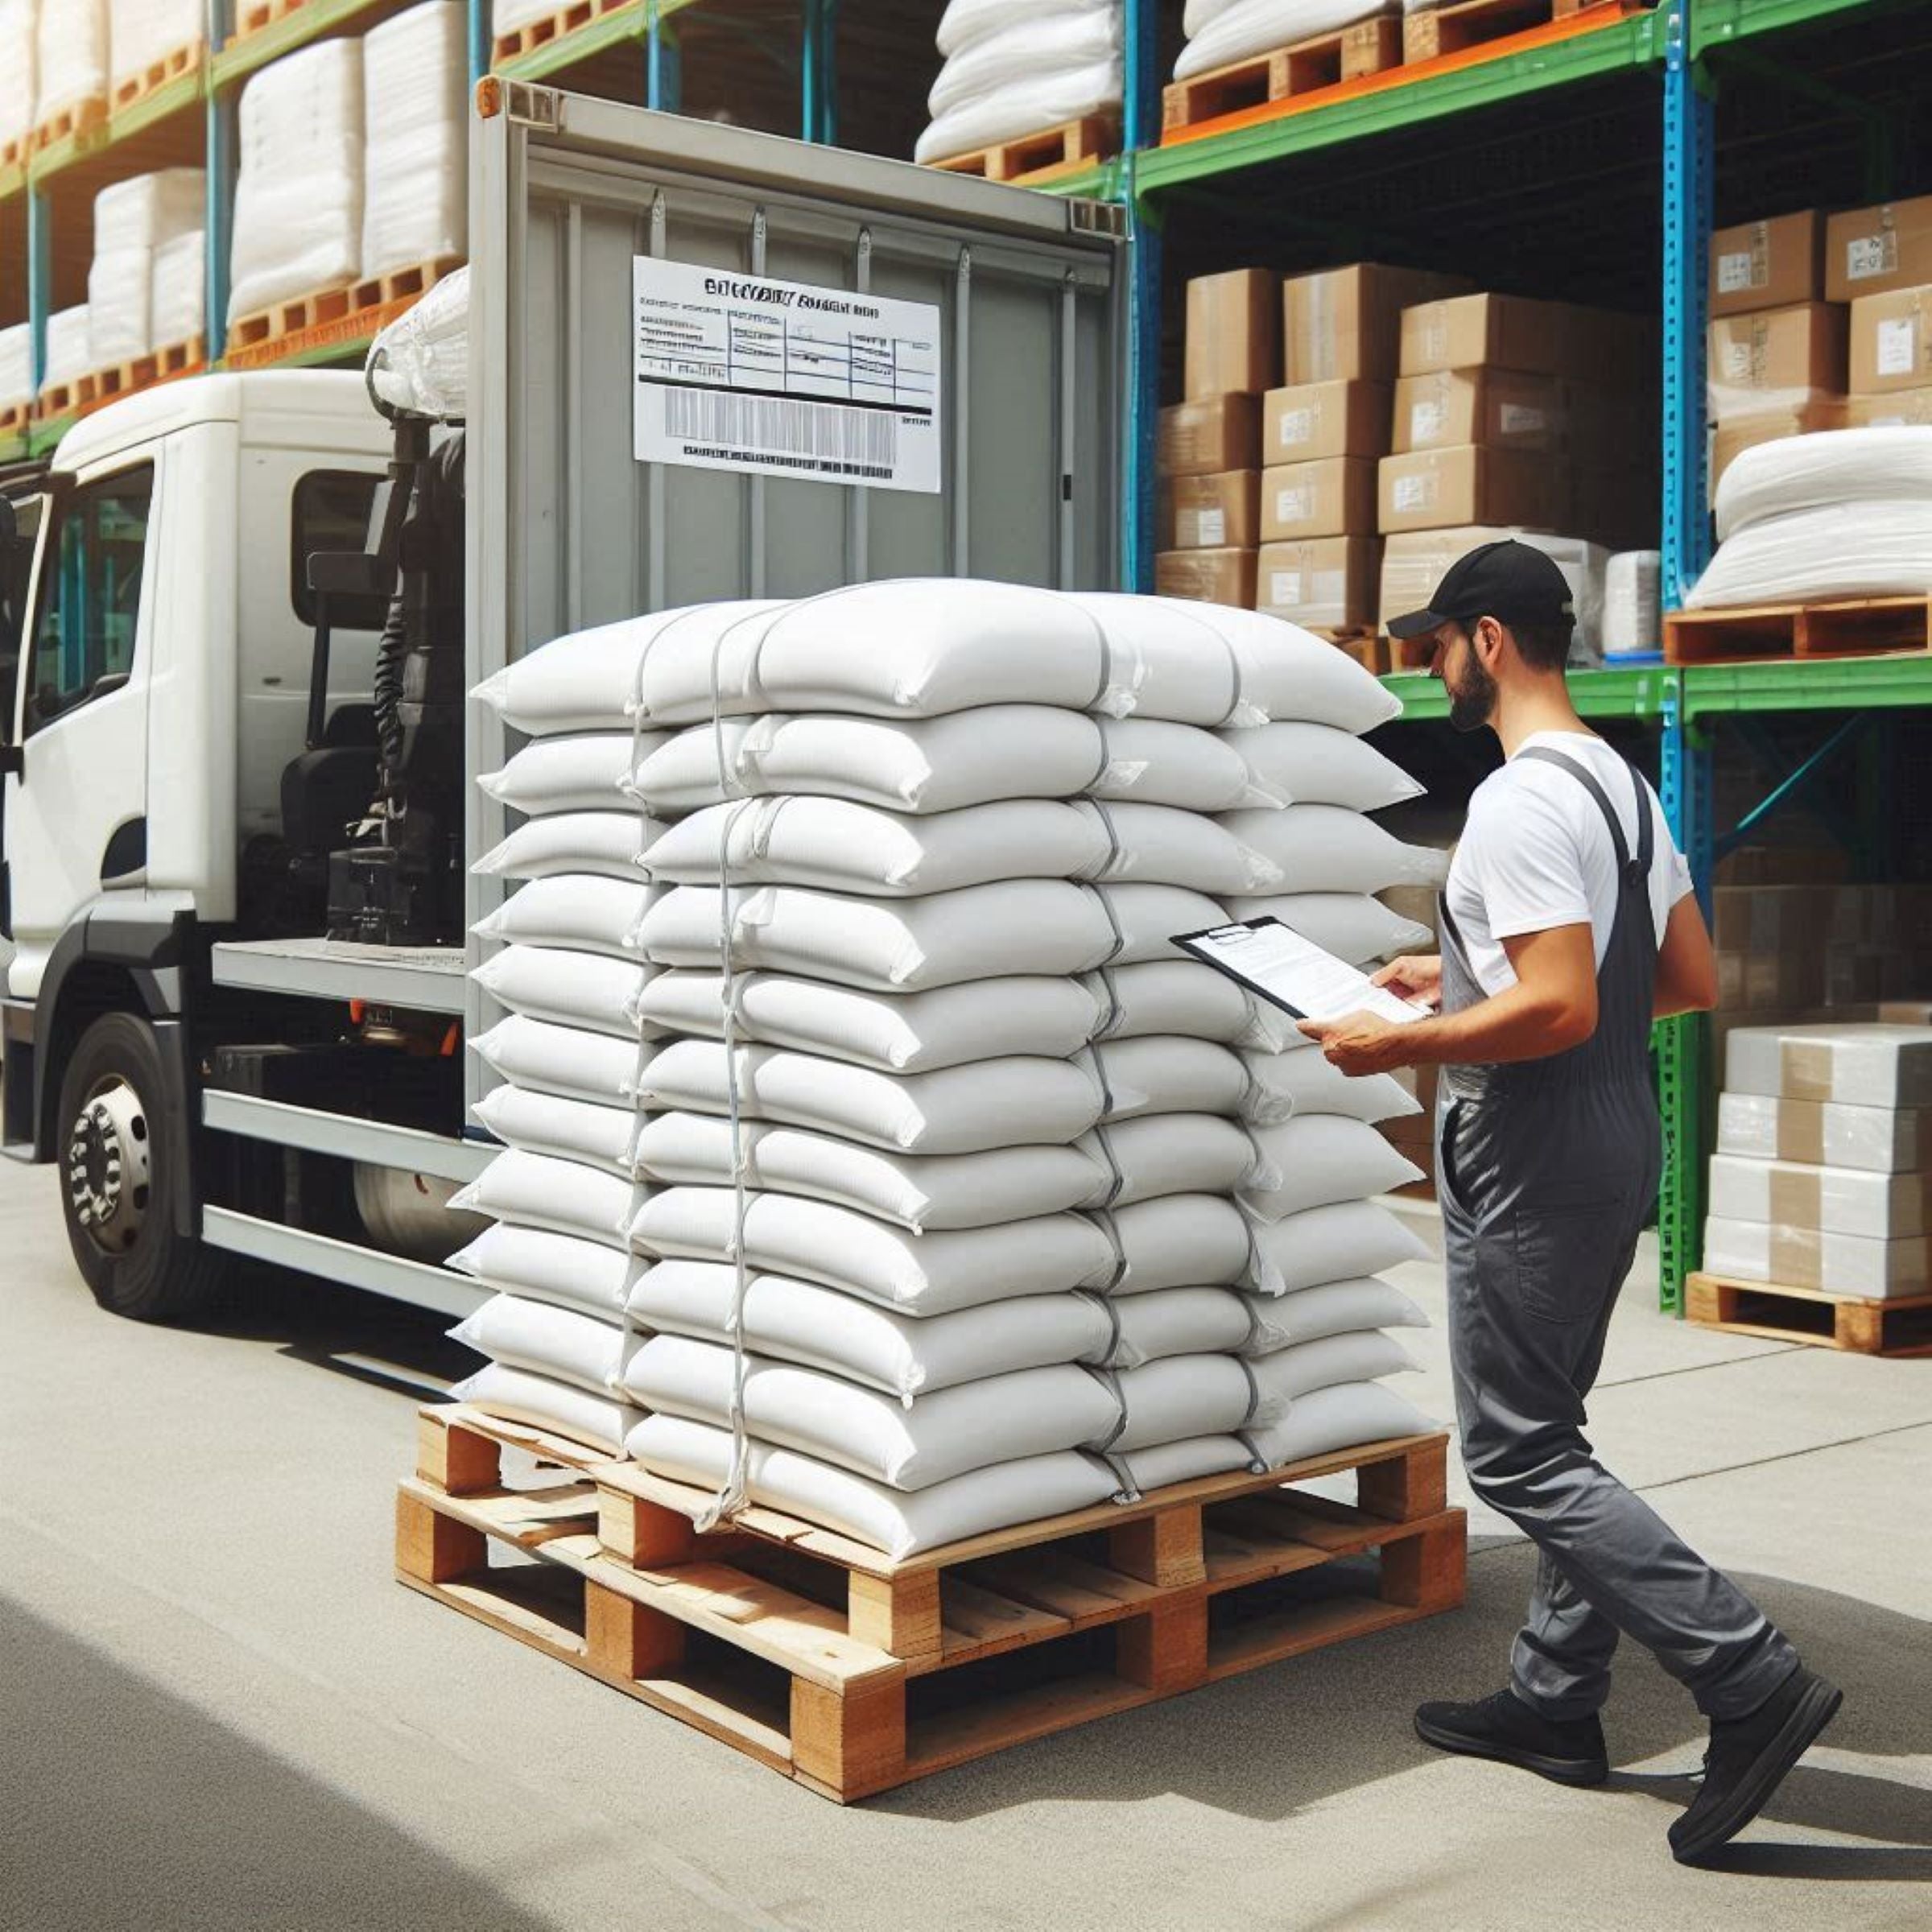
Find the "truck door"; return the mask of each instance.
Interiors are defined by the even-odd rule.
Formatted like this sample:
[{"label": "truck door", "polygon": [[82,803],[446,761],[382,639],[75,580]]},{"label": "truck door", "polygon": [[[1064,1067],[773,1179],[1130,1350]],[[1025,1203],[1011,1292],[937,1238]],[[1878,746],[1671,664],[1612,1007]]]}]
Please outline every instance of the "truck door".
[{"label": "truck door", "polygon": [[[47,502],[44,494],[0,499],[0,769],[11,769],[16,759],[15,708],[37,539]],[[0,987],[5,984],[4,967],[11,953],[10,890],[8,877],[4,785],[0,785]]]},{"label": "truck door", "polygon": [[153,587],[149,566],[156,496],[156,461],[148,457],[57,485],[38,544],[31,617],[23,642],[14,723],[20,770],[6,780],[5,823],[15,956],[8,985],[14,998],[33,997],[54,943],[80,914],[109,894],[138,893],[146,885],[147,670]]}]

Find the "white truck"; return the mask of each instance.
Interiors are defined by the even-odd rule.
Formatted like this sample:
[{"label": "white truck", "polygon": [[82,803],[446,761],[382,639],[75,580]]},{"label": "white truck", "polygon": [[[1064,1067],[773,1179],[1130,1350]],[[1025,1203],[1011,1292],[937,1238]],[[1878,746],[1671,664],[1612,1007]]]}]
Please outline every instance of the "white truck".
[{"label": "white truck", "polygon": [[482,1297],[440,1262],[460,1241],[444,1202],[490,1157],[467,1116],[481,1080],[461,1044],[490,1018],[469,972],[494,889],[467,864],[507,828],[471,780],[508,756],[506,733],[464,694],[522,650],[584,625],[716,597],[799,594],[884,575],[972,575],[1079,588],[1120,579],[1125,261],[1117,211],[510,84],[485,83],[473,129],[467,329],[381,386],[355,372],[268,371],[184,379],[109,405],[67,434],[47,472],[0,497],[0,928],[13,947],[0,1007],[0,1126],[9,1156],[53,1164],[76,1265],[103,1305],[140,1319],[187,1319],[208,1305],[233,1256],[250,1256],[460,1315]]}]

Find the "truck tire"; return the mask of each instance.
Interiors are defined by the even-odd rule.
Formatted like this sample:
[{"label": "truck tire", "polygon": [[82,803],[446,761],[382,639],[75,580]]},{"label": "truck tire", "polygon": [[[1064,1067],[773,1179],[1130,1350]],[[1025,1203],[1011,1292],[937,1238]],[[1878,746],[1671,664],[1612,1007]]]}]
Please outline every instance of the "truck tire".
[{"label": "truck tire", "polygon": [[76,1264],[100,1305],[134,1320],[176,1321],[204,1313],[215,1302],[226,1272],[226,1256],[177,1231],[170,1210],[175,1163],[186,1158],[189,1122],[171,1115],[160,1051],[151,1026],[134,1015],[115,1012],[96,1020],[82,1035],[62,1078],[56,1125],[55,1155],[68,1235]]}]

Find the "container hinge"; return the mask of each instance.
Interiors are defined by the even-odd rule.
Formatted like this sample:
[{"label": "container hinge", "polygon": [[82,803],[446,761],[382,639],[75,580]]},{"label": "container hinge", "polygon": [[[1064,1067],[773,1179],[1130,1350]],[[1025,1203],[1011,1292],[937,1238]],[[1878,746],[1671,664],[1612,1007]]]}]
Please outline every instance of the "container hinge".
[{"label": "container hinge", "polygon": [[504,83],[504,112],[512,123],[533,127],[547,133],[559,132],[562,122],[562,97],[556,90],[506,79]]},{"label": "container hinge", "polygon": [[1127,235],[1126,209],[1120,204],[1082,197],[1068,197],[1069,228],[1074,233],[1102,236],[1118,241],[1125,241]]}]

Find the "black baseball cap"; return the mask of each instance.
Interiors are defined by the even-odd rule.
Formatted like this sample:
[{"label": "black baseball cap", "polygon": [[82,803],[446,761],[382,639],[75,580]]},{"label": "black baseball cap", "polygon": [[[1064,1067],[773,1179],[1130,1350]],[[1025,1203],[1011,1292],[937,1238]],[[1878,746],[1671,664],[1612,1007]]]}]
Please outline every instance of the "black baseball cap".
[{"label": "black baseball cap", "polygon": [[1550,626],[1575,624],[1575,613],[1572,589],[1560,568],[1547,554],[1516,539],[1503,539],[1482,545],[1464,555],[1451,567],[1435,591],[1427,609],[1389,621],[1387,629],[1393,638],[1405,639],[1428,634],[1451,621],[1466,623],[1487,614],[1505,625]]}]

